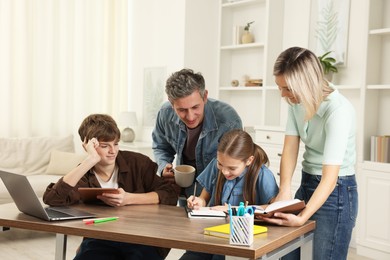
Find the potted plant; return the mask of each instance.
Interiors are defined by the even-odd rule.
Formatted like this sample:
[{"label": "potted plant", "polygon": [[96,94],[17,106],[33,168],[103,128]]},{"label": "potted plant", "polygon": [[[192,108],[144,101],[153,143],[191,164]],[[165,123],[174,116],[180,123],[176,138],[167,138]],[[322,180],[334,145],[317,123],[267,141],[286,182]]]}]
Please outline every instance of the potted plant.
[{"label": "potted plant", "polygon": [[252,43],[254,41],[254,37],[253,36],[250,32],[250,27],[253,22],[254,24],[254,21],[250,22],[248,22],[244,28],[244,30],[241,41],[242,41],[243,44],[250,43]]},{"label": "potted plant", "polygon": [[328,56],[332,51],[329,51],[324,54],[318,57],[321,64],[322,65],[325,77],[330,81],[332,80],[333,74],[338,72],[338,68],[336,66],[336,62],[335,58]]}]

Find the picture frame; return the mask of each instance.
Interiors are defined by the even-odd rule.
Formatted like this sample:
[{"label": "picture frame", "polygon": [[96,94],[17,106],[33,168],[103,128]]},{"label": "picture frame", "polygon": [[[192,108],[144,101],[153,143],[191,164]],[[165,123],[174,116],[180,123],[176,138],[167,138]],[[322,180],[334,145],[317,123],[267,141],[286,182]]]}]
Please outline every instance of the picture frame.
[{"label": "picture frame", "polygon": [[330,56],[336,59],[337,66],[345,66],[347,62],[349,22],[350,6],[350,0],[311,0],[311,18],[310,16],[311,23],[309,48],[315,52],[319,56],[331,50]]},{"label": "picture frame", "polygon": [[166,67],[144,67],[143,96],[143,128],[150,128],[154,127],[157,115],[158,112],[165,100],[164,98],[165,92],[165,86],[166,76],[167,72]]}]

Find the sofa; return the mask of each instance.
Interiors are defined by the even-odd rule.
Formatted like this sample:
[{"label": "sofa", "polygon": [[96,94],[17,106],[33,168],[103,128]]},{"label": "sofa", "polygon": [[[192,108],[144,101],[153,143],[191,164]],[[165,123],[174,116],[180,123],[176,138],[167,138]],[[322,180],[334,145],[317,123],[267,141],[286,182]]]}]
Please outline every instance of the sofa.
[{"label": "sofa", "polygon": [[[74,138],[72,134],[64,137],[37,137],[15,138],[0,138],[0,170],[15,173],[26,175],[38,197],[42,197],[46,188],[51,182],[55,182],[61,177],[75,167],[85,158],[86,154],[75,153]],[[8,203],[13,201],[2,181],[0,179],[0,204]]]}]

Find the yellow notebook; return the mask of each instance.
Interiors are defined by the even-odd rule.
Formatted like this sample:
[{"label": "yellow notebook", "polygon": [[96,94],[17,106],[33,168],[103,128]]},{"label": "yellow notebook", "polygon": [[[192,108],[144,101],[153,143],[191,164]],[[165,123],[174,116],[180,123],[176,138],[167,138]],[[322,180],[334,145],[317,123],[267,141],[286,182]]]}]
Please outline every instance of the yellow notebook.
[{"label": "yellow notebook", "polygon": [[[204,228],[204,234],[207,235],[224,238],[229,238],[230,234],[230,224],[228,223],[226,224],[225,224]],[[253,234],[256,235],[262,233],[267,232],[267,227],[264,226],[254,225],[254,230]]]}]

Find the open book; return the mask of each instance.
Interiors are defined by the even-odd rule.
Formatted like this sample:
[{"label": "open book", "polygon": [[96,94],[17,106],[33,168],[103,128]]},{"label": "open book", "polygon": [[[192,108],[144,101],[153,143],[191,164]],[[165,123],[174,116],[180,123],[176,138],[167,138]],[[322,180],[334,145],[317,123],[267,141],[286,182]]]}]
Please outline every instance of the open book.
[{"label": "open book", "polygon": [[[227,224],[223,224],[215,226],[204,228],[204,234],[207,235],[224,238],[229,238],[230,236],[230,225],[228,222]],[[262,233],[267,232],[267,227],[263,226],[255,225],[253,225],[253,233],[254,235]]]},{"label": "open book", "polygon": [[270,204],[265,207],[257,206],[254,212],[255,215],[259,215],[265,217],[272,217],[275,212],[292,213],[298,213],[303,209],[305,208],[305,202],[298,199],[294,199],[292,200],[278,201]]},{"label": "open book", "polygon": [[202,207],[196,210],[188,208],[186,205],[185,208],[187,212],[189,218],[208,219],[213,218],[226,218],[227,214],[223,211],[218,210],[214,210],[210,207]]}]

